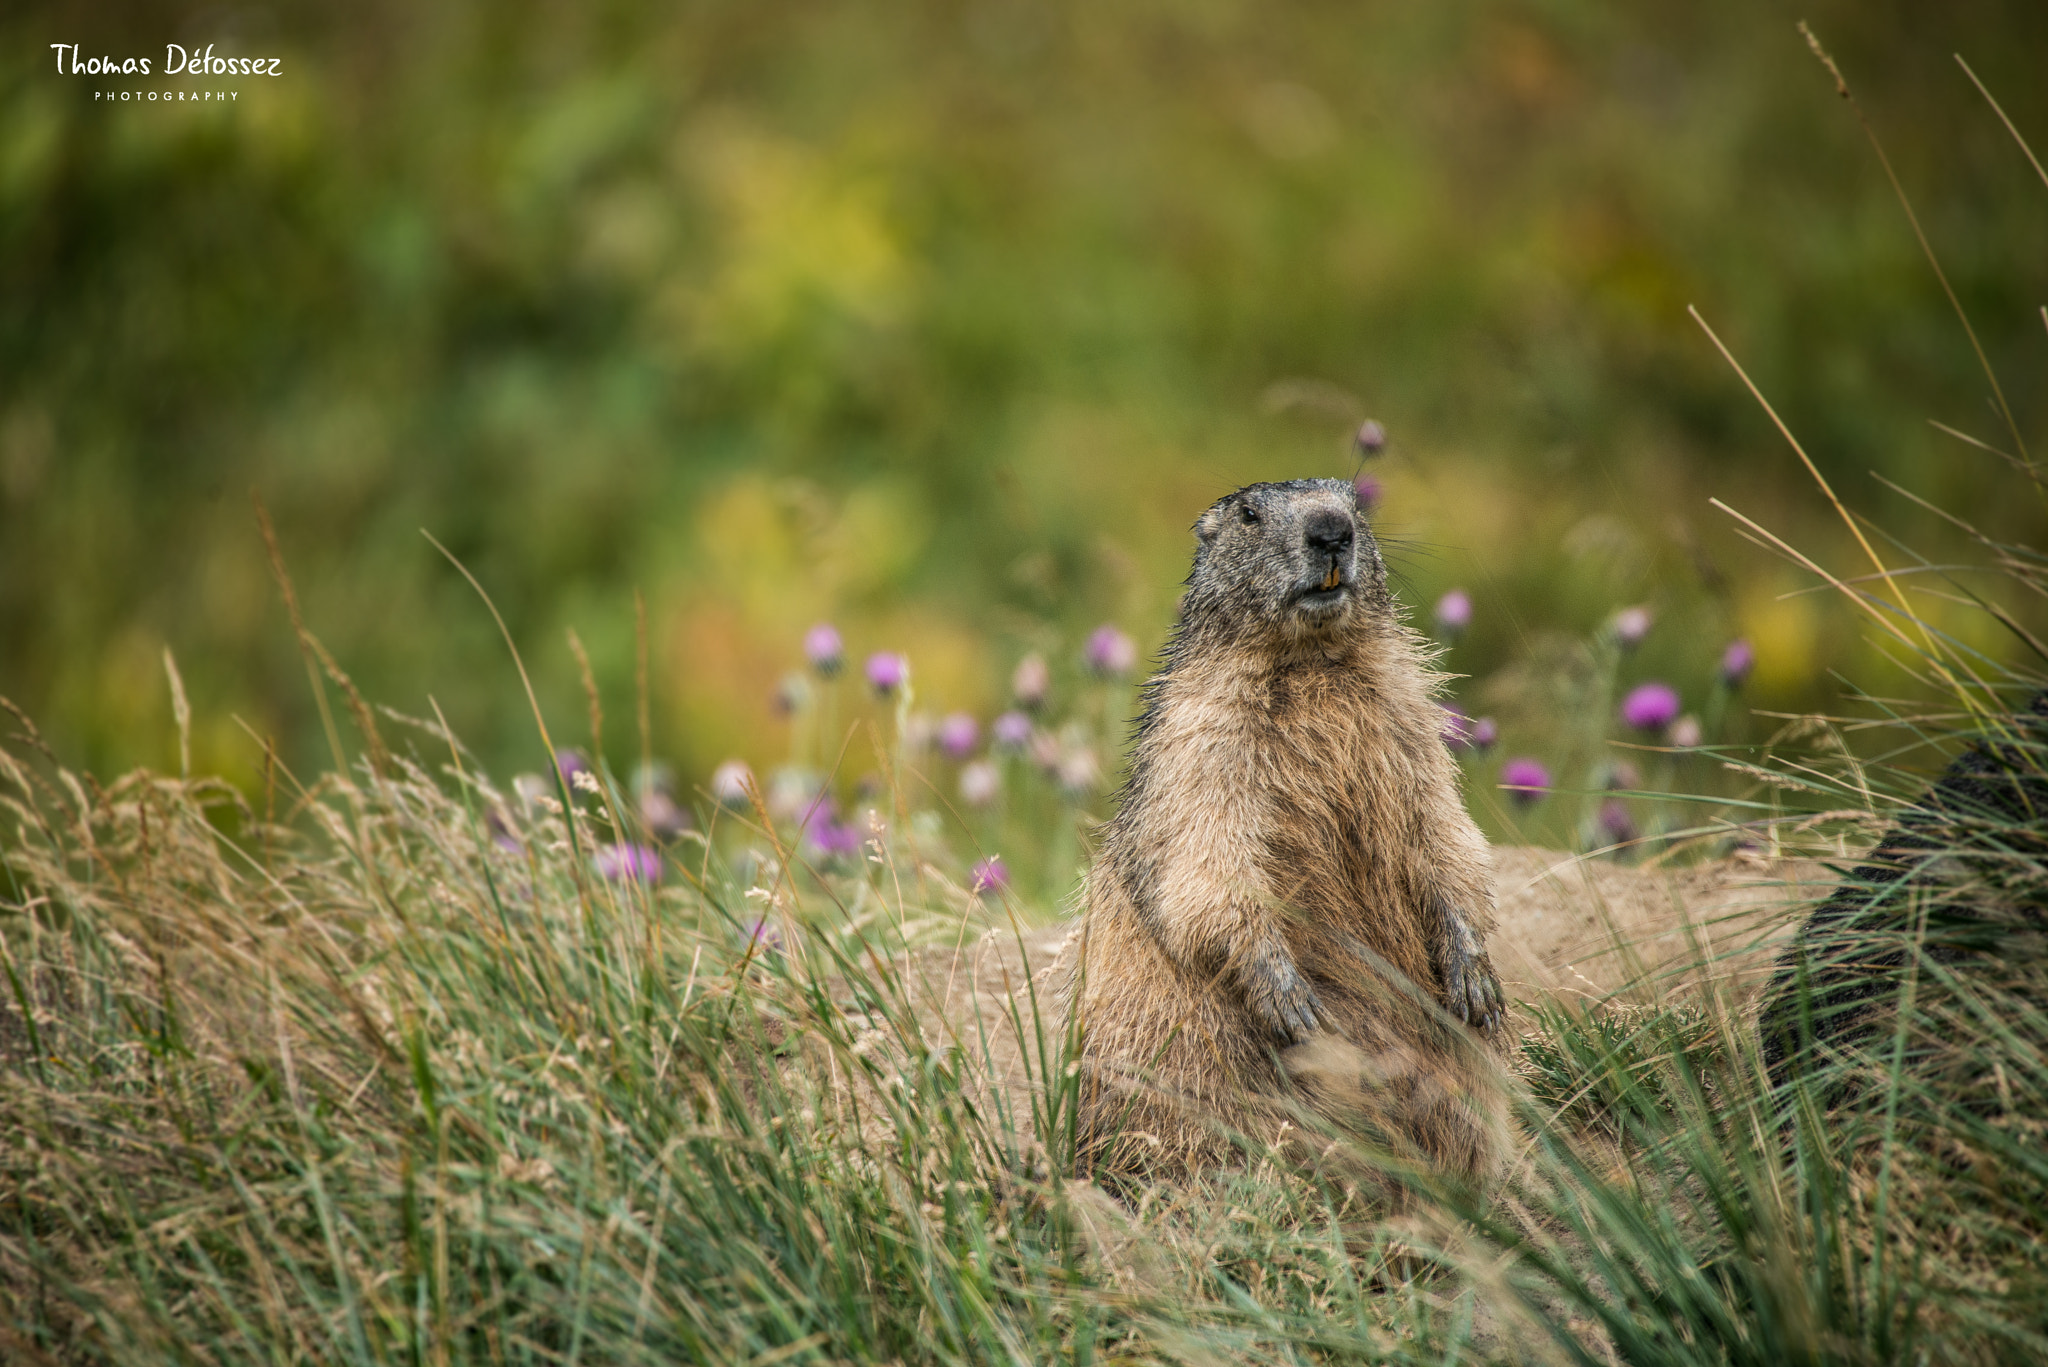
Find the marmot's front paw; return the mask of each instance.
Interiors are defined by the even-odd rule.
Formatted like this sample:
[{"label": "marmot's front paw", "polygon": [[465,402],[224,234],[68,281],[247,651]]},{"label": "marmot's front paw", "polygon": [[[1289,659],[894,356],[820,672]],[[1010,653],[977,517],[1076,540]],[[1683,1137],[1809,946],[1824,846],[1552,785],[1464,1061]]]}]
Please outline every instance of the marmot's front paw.
[{"label": "marmot's front paw", "polygon": [[1316,994],[1291,960],[1278,956],[1266,956],[1244,977],[1245,998],[1251,1013],[1277,1037],[1287,1043],[1299,1043],[1322,1027],[1325,1015]]},{"label": "marmot's front paw", "polygon": [[1504,995],[1487,957],[1483,954],[1475,959],[1453,958],[1447,980],[1447,1008],[1464,1022],[1482,1030],[1490,1030],[1499,1026],[1504,1018]]},{"label": "marmot's front paw", "polygon": [[1501,1026],[1505,1015],[1505,998],[1489,958],[1463,923],[1454,926],[1451,947],[1444,966],[1445,1005],[1447,1010],[1467,1024],[1481,1030],[1491,1030]]}]

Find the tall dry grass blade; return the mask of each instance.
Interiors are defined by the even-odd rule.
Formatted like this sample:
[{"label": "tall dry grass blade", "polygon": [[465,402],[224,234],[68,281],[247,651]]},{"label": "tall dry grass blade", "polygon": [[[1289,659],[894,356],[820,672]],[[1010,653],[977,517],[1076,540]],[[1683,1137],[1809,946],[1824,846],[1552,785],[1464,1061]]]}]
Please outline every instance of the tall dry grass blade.
[{"label": "tall dry grass blade", "polygon": [[[256,509],[272,568],[283,592],[303,651],[309,655],[308,669],[315,659],[329,678],[342,690],[351,715],[363,737],[372,771],[379,777],[389,776],[390,756],[375,720],[374,713],[354,682],[305,623],[267,510],[257,496]],[[330,743],[336,750],[338,767],[347,768],[340,751],[338,736],[332,733],[332,717],[326,712],[323,699],[323,718],[330,727]]]},{"label": "tall dry grass blade", "polygon": [[[1860,527],[1779,414],[1694,305],[1687,310],[1748,389],[1792,448],[1886,583],[1904,618],[1919,628],[1925,654],[1946,683],[1974,709],[1979,707],[1974,698],[1950,673],[1930,632],[1908,605],[1903,591]],[[1839,586],[1838,581],[1753,522],[1714,498],[1710,503],[1744,522],[1803,564]],[[1851,599],[1875,615],[1861,596],[1851,593]]]},{"label": "tall dry grass blade", "polygon": [[[1849,584],[1831,573],[1747,516],[1716,498],[1711,498],[1708,503],[1741,523],[1766,544],[1824,580],[1831,586],[1846,596],[1902,645],[1910,649],[1916,649],[1889,617],[1874,606],[1867,595],[1856,592]],[[1890,571],[1883,571],[1880,576],[1890,583]]]},{"label": "tall dry grass blade", "polygon": [[2044,186],[2048,186],[2048,169],[2044,169],[2025,138],[1960,53],[1954,55],[1956,61],[1997,115],[2020,148],[2043,182]]},{"label": "tall dry grass blade", "polygon": [[485,604],[506,643],[518,673],[543,743],[547,750],[550,766],[554,766],[555,749],[528,673],[507,625],[487,592],[466,566],[428,531],[422,527],[421,533],[460,573]]},{"label": "tall dry grass blade", "polygon": [[647,615],[644,596],[637,586],[634,591],[636,638],[636,698],[642,773],[650,772],[652,763]]},{"label": "tall dry grass blade", "polygon": [[579,635],[572,626],[566,632],[568,645],[578,666],[580,681],[585,694],[592,747],[592,764],[601,767],[603,751],[602,733],[603,717],[601,701],[590,659]]},{"label": "tall dry grass blade", "polygon": [[581,843],[576,821],[574,800],[556,757],[556,752],[528,672],[507,625],[491,597],[467,567],[430,532],[422,528],[421,533],[459,572],[481,599],[498,627],[511,655],[548,757],[548,770],[553,776],[563,809],[564,822],[573,856],[572,872],[586,919],[592,912],[592,900],[580,853]]},{"label": "tall dry grass blade", "polygon": [[1929,419],[1930,425],[1942,432],[1976,448],[2000,458],[2038,484],[2042,482],[2042,477],[2037,468],[2005,451],[1937,420]]},{"label": "tall dry grass blade", "polygon": [[251,495],[273,573],[278,580],[304,661],[316,704],[337,771],[346,772],[347,760],[325,691],[325,686],[308,642],[308,637],[293,584],[284,569],[282,557],[268,513],[259,493],[252,489]]},{"label": "tall dry grass blade", "polygon": [[167,644],[164,648],[162,656],[171,694],[174,719],[178,730],[180,753],[180,778],[188,782],[191,777],[191,712],[185,689],[171,647]]},{"label": "tall dry grass blade", "polygon": [[[2002,548],[1974,526],[1878,474],[1872,471],[1872,478],[1960,530],[1985,549],[1997,552]],[[1987,612],[2011,631],[2039,657],[2048,661],[2048,646],[2003,609],[1978,595],[1970,594],[1969,602]]]},{"label": "tall dry grass blade", "polygon": [[1901,183],[1859,102],[1855,99],[1838,67],[1805,22],[1801,21],[1798,26],[1809,47],[1835,80],[1837,92],[1850,105],[1873,148],[1927,260],[1957,316],[1985,374],[2021,457],[2031,462],[2024,439],[1995,372],[1959,299],[1943,271]]}]

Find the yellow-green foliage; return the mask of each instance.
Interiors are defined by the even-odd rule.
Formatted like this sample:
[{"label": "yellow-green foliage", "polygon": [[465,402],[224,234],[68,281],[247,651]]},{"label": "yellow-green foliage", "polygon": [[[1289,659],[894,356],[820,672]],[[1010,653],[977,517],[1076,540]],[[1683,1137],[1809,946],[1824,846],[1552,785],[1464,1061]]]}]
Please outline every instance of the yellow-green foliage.
[{"label": "yellow-green foliage", "polygon": [[[992,713],[1026,648],[1069,671],[1086,630],[1114,619],[1150,651],[1166,630],[1194,515],[1221,491],[1256,478],[1351,473],[1348,432],[1368,412],[1390,426],[1383,518],[1405,594],[1420,608],[1463,583],[1479,611],[1450,660],[1525,752],[1556,740],[1557,713],[1501,674],[1649,599],[1661,618],[1634,667],[1703,702],[1719,643],[1744,632],[1757,643],[1756,702],[1791,711],[1824,705],[1831,667],[1885,690],[1855,629],[1787,592],[1806,582],[1753,556],[1705,499],[1717,494],[1817,554],[1845,538],[1684,311],[1695,303],[1743,357],[1830,474],[1939,561],[1953,543],[1943,524],[1867,483],[1872,468],[2001,534],[2027,510],[1995,493],[1998,463],[1925,421],[2010,446],[1888,184],[1780,5],[1459,0],[1431,6],[1033,3],[555,7],[441,3],[409,11],[283,14],[244,30],[188,4],[78,31],[70,8],[28,0],[0,22],[0,686],[95,770],[168,763],[155,661],[169,642],[192,676],[199,769],[254,782],[263,762],[235,715],[301,765],[327,761],[266,577],[245,494],[268,499],[317,628],[373,696],[423,714],[428,693],[501,773],[530,763],[491,627],[417,531],[425,525],[471,563],[504,606],[552,708],[579,703],[565,625],[581,632],[608,697],[631,696],[636,586],[648,603],[655,742],[693,784],[735,752],[761,767],[785,745],[766,699],[812,620],[839,621],[855,650],[908,650],[930,707]],[[1927,12],[1824,3],[1808,12],[1859,86],[1999,371],[2039,367],[2048,205],[1950,55],[1960,51],[2038,143],[2048,22],[2032,0],[1989,0]],[[95,81],[53,74],[49,43],[148,55],[172,40],[282,53],[283,75],[242,81],[232,107],[94,104]],[[2022,431],[2038,428],[2037,390],[2013,391]]]}]

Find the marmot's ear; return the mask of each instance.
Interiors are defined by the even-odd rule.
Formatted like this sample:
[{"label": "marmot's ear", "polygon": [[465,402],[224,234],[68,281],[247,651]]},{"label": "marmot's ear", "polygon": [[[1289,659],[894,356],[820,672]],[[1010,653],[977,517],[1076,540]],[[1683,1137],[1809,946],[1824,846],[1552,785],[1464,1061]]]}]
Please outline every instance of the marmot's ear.
[{"label": "marmot's ear", "polygon": [[1204,513],[1194,526],[1194,530],[1199,540],[1205,545],[1213,541],[1223,525],[1223,511],[1220,506],[1211,508]]}]

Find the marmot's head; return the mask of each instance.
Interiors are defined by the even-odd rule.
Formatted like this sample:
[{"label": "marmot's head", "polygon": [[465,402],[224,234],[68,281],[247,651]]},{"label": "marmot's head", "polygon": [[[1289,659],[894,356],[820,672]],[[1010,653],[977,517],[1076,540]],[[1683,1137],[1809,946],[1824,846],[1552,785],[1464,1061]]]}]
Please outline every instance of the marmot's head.
[{"label": "marmot's head", "polygon": [[1359,509],[1354,486],[1346,480],[1322,479],[1253,484],[1230,494],[1211,506],[1194,525],[1199,543],[1183,609],[1185,617],[1217,615],[1239,628],[1265,628],[1294,639],[1332,632],[1356,623],[1364,612],[1386,607],[1386,571],[1371,531]]}]

